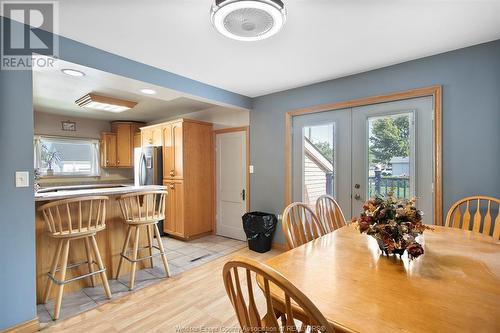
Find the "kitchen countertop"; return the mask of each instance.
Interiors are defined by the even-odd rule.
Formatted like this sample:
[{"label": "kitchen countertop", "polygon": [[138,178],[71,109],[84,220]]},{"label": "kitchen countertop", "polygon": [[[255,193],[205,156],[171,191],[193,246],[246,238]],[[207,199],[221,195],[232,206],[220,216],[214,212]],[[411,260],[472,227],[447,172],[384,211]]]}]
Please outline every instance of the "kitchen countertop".
[{"label": "kitchen countertop", "polygon": [[45,188],[35,194],[35,201],[47,201],[72,198],[77,197],[99,195],[117,195],[135,192],[139,192],[155,190],[166,190],[167,186],[157,185],[153,185],[137,186],[124,184],[124,185],[109,184],[110,188],[100,184],[101,185],[89,185],[67,186],[61,186],[50,188]]}]

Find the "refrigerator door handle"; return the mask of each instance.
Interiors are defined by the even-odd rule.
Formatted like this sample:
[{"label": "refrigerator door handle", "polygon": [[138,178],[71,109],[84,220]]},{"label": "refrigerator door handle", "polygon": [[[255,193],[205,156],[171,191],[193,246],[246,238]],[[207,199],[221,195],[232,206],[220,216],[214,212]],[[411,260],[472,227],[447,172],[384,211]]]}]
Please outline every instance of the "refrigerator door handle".
[{"label": "refrigerator door handle", "polygon": [[144,177],[146,170],[145,171],[146,165],[146,161],[144,153],[141,153],[140,159],[139,178],[139,184],[141,185],[145,185],[145,181]]}]

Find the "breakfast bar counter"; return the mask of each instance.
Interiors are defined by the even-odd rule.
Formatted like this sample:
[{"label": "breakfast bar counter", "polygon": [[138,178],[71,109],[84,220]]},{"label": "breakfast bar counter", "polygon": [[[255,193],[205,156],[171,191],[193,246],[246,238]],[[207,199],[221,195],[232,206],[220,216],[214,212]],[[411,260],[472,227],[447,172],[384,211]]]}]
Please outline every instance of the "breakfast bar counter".
[{"label": "breakfast bar counter", "polygon": [[[48,227],[38,208],[51,201],[90,196],[105,196],[110,197],[106,204],[106,229],[98,233],[96,237],[108,278],[115,278],[122,248],[126,234],[126,227],[123,221],[118,201],[115,199],[122,194],[158,190],[166,190],[166,186],[153,185],[143,186],[121,185],[91,185],[93,186],[57,187],[42,189],[35,194],[36,208],[36,251],[37,291],[37,303],[41,302],[44,286],[48,278],[47,274],[50,269],[52,259],[56,251],[56,243],[48,235]],[[83,240],[76,240],[72,243],[69,255],[69,263],[80,263],[86,261],[86,253]],[[78,290],[91,285],[89,277],[65,285],[65,292]],[[87,265],[83,265],[68,270],[66,279],[87,273]],[[130,269],[130,265],[124,264],[119,275],[127,275]],[[147,237],[144,232],[140,238],[140,247],[147,245]],[[137,263],[139,269],[148,267],[149,260]],[[55,297],[57,287],[52,289],[51,298]],[[96,279],[98,285],[101,279]]]}]

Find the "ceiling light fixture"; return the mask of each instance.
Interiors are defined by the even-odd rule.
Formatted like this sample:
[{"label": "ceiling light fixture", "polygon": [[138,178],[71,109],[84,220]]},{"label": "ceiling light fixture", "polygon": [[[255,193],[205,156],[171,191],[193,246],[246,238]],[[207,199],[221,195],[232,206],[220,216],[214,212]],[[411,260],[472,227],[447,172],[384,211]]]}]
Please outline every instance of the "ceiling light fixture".
[{"label": "ceiling light fixture", "polygon": [[140,91],[145,94],[150,95],[156,94],[156,91],[152,89],[150,89],[144,88],[146,89],[141,89]]},{"label": "ceiling light fixture", "polygon": [[75,77],[80,77],[85,76],[85,73],[81,71],[72,69],[63,69],[61,70],[64,74]]},{"label": "ceiling light fixture", "polygon": [[277,33],[282,27],[286,20],[286,10],[283,2],[279,0],[216,0],[212,6],[211,11],[211,21],[215,28],[223,35],[229,38],[242,41],[255,41],[265,39]]},{"label": "ceiling light fixture", "polygon": [[110,97],[102,96],[91,93],[86,95],[75,101],[77,105],[83,108],[90,108],[95,109],[117,113],[125,111],[131,109],[138,104],[135,102],[114,98]]}]

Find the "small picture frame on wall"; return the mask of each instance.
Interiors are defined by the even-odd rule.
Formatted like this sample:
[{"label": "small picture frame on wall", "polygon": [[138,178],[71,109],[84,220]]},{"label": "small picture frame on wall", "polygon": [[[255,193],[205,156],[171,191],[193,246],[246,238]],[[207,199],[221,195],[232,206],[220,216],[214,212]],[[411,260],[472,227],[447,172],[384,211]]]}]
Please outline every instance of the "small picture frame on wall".
[{"label": "small picture frame on wall", "polygon": [[76,131],[76,122],[68,121],[62,121],[62,130],[65,131]]}]

